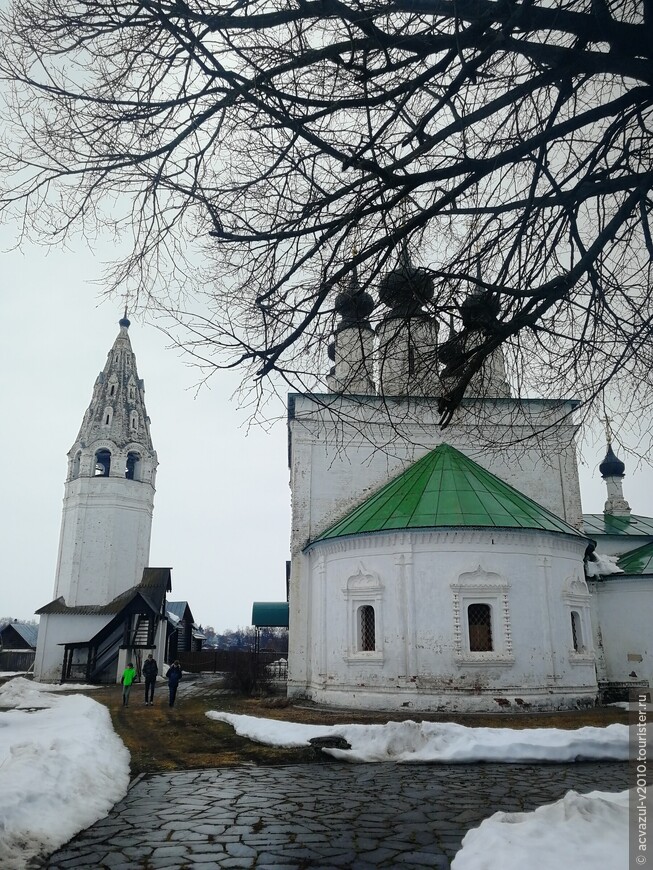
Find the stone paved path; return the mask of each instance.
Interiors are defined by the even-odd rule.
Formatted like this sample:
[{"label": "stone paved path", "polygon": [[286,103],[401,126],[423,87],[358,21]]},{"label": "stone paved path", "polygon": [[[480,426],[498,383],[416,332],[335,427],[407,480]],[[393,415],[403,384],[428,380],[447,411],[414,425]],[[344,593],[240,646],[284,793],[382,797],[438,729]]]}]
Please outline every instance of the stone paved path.
[{"label": "stone paved path", "polygon": [[563,765],[447,765],[339,764],[250,767],[157,774],[139,779],[108,817],[82,833],[55,854],[42,866],[54,868],[176,868],[273,868],[279,870],[302,868],[373,870],[380,868],[448,868],[466,831],[497,810],[512,811],[530,810],[559,798],[570,788],[585,792],[597,789],[617,791],[627,788],[627,764],[606,762]]}]

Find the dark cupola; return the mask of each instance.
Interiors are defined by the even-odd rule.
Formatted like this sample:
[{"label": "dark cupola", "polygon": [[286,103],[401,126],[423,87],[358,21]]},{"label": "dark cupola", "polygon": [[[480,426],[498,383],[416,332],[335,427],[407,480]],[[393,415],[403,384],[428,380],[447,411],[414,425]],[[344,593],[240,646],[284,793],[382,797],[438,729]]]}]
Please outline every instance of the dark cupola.
[{"label": "dark cupola", "polygon": [[604,459],[598,467],[603,479],[614,477],[624,478],[625,464],[617,458],[610,443],[608,445],[606,455]]}]

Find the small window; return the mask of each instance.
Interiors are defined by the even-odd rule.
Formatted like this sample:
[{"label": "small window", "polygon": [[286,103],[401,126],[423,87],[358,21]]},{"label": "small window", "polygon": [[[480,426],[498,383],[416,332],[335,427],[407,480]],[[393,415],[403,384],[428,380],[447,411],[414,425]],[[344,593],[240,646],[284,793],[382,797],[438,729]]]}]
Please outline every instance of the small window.
[{"label": "small window", "polygon": [[575,652],[582,652],[584,648],[582,633],[582,627],[580,615],[577,611],[571,611],[571,627],[573,648]]},{"label": "small window", "polygon": [[113,409],[110,407],[106,407],[104,413],[104,425],[107,426],[111,425],[113,414]]},{"label": "small window", "polygon": [[367,652],[371,652],[376,650],[375,626],[375,614],[374,607],[370,605],[363,605],[358,610],[358,630],[359,634],[358,641],[358,651]]},{"label": "small window", "polygon": [[130,400],[134,400],[135,396],[135,390],[133,386],[130,386],[129,389],[129,398]]},{"label": "small window", "polygon": [[474,603],[469,605],[467,612],[468,618],[469,640],[469,649],[473,652],[485,652],[493,650],[492,628],[491,621],[491,607],[487,604]]},{"label": "small window", "polygon": [[133,411],[130,416],[130,426],[131,430],[135,432],[138,431],[138,413],[135,411]]},{"label": "small window", "polygon": [[115,384],[113,384],[110,386],[109,395],[111,397],[113,397],[115,394],[116,388]]},{"label": "small window", "polygon": [[416,370],[415,361],[415,351],[411,342],[408,348],[408,375],[414,375]]}]

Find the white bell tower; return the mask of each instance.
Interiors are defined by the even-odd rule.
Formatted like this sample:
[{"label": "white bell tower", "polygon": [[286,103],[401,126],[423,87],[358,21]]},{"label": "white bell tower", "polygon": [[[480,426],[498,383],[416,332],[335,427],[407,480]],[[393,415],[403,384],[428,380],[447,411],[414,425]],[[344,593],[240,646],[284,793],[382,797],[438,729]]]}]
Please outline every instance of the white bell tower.
[{"label": "white bell tower", "polygon": [[68,607],[106,604],[141,581],[144,567],[148,567],[157,460],[152,444],[144,401],[144,383],[139,378],[128,332],[130,322],[126,316],[119,321],[120,330],[94,386],[91,402],[84,416],[78,436],[68,455],[68,465],[54,594],[55,599],[62,597]]}]

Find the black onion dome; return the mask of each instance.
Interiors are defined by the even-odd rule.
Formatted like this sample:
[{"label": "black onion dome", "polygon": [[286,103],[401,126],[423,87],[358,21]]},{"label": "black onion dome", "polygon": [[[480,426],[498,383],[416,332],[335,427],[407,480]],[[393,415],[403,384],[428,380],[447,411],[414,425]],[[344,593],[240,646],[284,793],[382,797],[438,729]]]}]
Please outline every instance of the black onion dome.
[{"label": "black onion dome", "polygon": [[614,477],[623,477],[625,470],[625,464],[617,458],[613,451],[610,443],[609,442],[605,458],[599,466],[599,470],[603,478]]},{"label": "black onion dome", "polygon": [[500,304],[498,298],[492,293],[485,291],[474,291],[465,298],[460,307],[460,312],[464,328],[471,330],[490,330],[495,326],[500,310]]},{"label": "black onion dome", "polygon": [[129,328],[130,324],[130,320],[125,316],[119,320],[119,325],[122,327]]},{"label": "black onion dome", "polygon": [[349,285],[336,296],[334,304],[335,311],[341,317],[341,321],[338,325],[337,331],[354,326],[368,327],[367,319],[374,309],[374,301],[370,294],[359,286],[357,274],[354,269]]},{"label": "black onion dome", "polygon": [[421,313],[421,308],[433,298],[434,292],[434,285],[433,278],[427,270],[415,267],[411,260],[406,247],[404,247],[397,267],[382,278],[379,284],[379,300],[391,309],[389,317],[412,317]]}]

